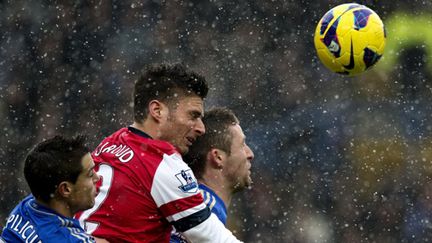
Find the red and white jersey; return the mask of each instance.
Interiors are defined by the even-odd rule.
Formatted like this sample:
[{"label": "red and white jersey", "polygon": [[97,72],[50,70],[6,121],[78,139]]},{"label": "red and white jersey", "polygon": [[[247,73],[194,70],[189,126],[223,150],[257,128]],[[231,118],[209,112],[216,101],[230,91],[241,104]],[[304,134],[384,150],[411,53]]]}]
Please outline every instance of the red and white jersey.
[{"label": "red and white jersey", "polygon": [[175,148],[168,142],[151,139],[146,133],[131,127],[121,129],[103,140],[92,155],[96,165],[95,169],[101,177],[98,194],[96,198],[94,207],[76,215],[87,232],[97,237],[104,238],[112,243],[119,242],[169,242],[170,234],[173,225],[180,231],[186,231],[196,226],[210,217],[210,212],[204,203],[198,188],[197,182],[189,166],[183,161],[181,156]]}]

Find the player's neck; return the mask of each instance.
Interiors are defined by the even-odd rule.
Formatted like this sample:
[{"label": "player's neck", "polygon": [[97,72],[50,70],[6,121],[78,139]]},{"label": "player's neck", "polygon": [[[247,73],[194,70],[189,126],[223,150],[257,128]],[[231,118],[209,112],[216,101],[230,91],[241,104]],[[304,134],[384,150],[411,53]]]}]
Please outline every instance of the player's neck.
[{"label": "player's neck", "polygon": [[157,126],[149,121],[148,122],[148,119],[140,123],[135,121],[131,126],[145,133],[154,139],[159,139],[157,132],[159,130]]},{"label": "player's neck", "polygon": [[37,203],[53,210],[59,214],[66,217],[72,218],[74,214],[69,207],[66,202],[60,201],[54,199],[47,203],[43,202],[39,200],[37,200]]}]

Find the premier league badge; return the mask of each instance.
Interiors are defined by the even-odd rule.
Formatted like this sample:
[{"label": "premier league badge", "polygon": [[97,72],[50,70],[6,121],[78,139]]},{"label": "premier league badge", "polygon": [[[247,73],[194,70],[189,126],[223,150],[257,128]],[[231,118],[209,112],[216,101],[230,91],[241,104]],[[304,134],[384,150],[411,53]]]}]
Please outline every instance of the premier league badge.
[{"label": "premier league badge", "polygon": [[186,170],[183,170],[179,173],[175,175],[178,180],[180,181],[181,185],[180,187],[179,185],[179,189],[186,193],[196,193],[198,189],[198,185],[190,169]]}]

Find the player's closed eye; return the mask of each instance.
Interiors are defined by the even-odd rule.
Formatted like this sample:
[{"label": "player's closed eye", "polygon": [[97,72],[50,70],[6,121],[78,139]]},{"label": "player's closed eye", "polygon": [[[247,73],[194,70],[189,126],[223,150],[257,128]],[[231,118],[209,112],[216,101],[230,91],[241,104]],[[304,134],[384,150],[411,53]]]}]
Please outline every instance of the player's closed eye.
[{"label": "player's closed eye", "polygon": [[190,114],[193,119],[197,119],[202,117],[202,116],[200,112],[193,112]]},{"label": "player's closed eye", "polygon": [[93,177],[95,174],[95,172],[93,168],[89,173],[89,177]]}]

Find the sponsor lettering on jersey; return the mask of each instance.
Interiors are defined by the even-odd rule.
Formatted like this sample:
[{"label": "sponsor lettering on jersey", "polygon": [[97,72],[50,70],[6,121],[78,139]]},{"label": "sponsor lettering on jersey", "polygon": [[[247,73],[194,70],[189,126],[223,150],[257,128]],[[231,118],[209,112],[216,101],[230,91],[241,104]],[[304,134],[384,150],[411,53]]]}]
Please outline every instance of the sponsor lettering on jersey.
[{"label": "sponsor lettering on jersey", "polygon": [[129,162],[134,157],[134,153],[132,149],[129,147],[125,145],[121,144],[117,145],[106,142],[105,144],[99,146],[94,153],[95,156],[98,156],[103,153],[110,153],[118,157],[119,161],[125,163]]}]

